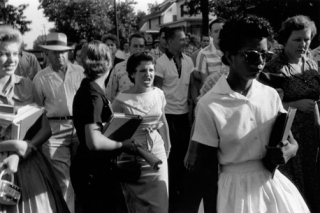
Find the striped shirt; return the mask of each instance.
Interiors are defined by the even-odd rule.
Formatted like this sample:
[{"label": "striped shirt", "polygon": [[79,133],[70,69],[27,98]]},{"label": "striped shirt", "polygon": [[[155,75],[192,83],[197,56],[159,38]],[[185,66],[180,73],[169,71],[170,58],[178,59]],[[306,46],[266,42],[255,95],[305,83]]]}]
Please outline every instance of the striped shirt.
[{"label": "striped shirt", "polygon": [[221,51],[216,49],[213,43],[211,43],[211,44],[199,52],[196,62],[196,66],[195,70],[203,74],[205,74],[208,76],[215,72],[220,71],[224,66],[221,60],[222,55],[223,55]]}]

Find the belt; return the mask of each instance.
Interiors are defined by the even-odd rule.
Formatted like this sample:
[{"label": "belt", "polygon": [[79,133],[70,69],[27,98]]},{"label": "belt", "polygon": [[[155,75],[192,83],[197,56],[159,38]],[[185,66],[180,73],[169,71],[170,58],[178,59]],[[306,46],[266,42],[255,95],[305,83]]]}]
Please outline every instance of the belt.
[{"label": "belt", "polygon": [[49,120],[71,120],[74,118],[71,116],[65,116],[61,117],[48,117]]}]

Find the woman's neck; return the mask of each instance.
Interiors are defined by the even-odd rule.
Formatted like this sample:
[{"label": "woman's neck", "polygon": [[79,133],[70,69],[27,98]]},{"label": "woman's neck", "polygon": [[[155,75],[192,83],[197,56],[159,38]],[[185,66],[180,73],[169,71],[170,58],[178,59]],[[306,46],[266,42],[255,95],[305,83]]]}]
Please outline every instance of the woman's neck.
[{"label": "woman's neck", "polygon": [[135,94],[144,93],[151,91],[153,88],[154,87],[142,87],[135,84],[131,89],[131,93]]},{"label": "woman's neck", "polygon": [[3,90],[8,86],[8,82],[11,76],[9,75],[3,75],[5,76],[0,76],[0,88],[1,94]]},{"label": "woman's neck", "polygon": [[248,92],[250,87],[251,87],[252,83],[253,80],[244,80],[234,77],[233,76],[229,74],[227,81],[229,85],[232,90],[245,96],[246,96],[247,92]]},{"label": "woman's neck", "polygon": [[302,63],[302,57],[298,57],[300,58],[295,57],[291,54],[285,50],[284,49],[284,53],[288,61],[288,63],[293,64],[297,64]]}]

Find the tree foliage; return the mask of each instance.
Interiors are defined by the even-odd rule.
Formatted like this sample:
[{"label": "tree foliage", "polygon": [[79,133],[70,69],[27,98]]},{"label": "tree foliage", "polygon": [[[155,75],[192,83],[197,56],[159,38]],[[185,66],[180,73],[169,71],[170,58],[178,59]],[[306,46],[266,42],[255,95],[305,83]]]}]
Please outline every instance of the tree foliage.
[{"label": "tree foliage", "polygon": [[31,24],[31,21],[27,20],[25,16],[24,15],[24,11],[28,6],[28,4],[22,4],[17,7],[14,6],[9,4],[9,5],[4,4],[8,1],[4,0],[1,0],[0,3],[0,16],[1,24],[10,25],[20,30],[21,33],[23,34],[28,31],[30,31],[30,28],[27,26]]},{"label": "tree foliage", "polygon": [[[319,30],[319,16],[320,0],[209,0],[209,9],[217,15],[226,19],[235,15],[236,14],[254,14],[266,18],[271,24],[276,32],[280,30],[282,22],[289,17],[300,14],[309,16],[316,24]],[[200,12],[200,8],[201,0],[190,0],[186,2],[188,8],[188,12],[191,16]]]},{"label": "tree foliage", "polygon": [[154,12],[161,10],[160,9],[159,5],[157,1],[153,2],[155,3],[148,3],[148,13],[150,14]]},{"label": "tree foliage", "polygon": [[[115,16],[113,0],[95,0],[77,1],[67,0],[63,1],[59,0],[40,0],[40,8],[43,8],[45,16],[49,18],[49,21],[55,22],[55,31],[62,32],[68,36],[68,41],[77,42],[84,37],[86,40],[100,39],[102,35],[110,32],[115,34]],[[126,37],[138,29],[139,21],[142,17],[138,20],[134,11],[134,5],[137,3],[133,0],[127,0],[124,2],[118,2],[117,6],[118,28],[120,37]]]}]

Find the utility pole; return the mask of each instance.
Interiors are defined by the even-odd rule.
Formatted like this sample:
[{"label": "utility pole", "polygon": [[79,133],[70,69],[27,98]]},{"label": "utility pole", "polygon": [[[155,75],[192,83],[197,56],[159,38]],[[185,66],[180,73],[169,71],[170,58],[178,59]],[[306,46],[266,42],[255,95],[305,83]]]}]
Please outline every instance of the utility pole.
[{"label": "utility pole", "polygon": [[119,39],[118,23],[117,13],[117,9],[116,0],[114,0],[114,4],[115,18],[115,29],[117,38]]},{"label": "utility pole", "polygon": [[201,0],[200,2],[201,6],[200,4],[202,15],[202,35],[208,35],[209,18],[209,3],[208,1],[210,0]]}]

